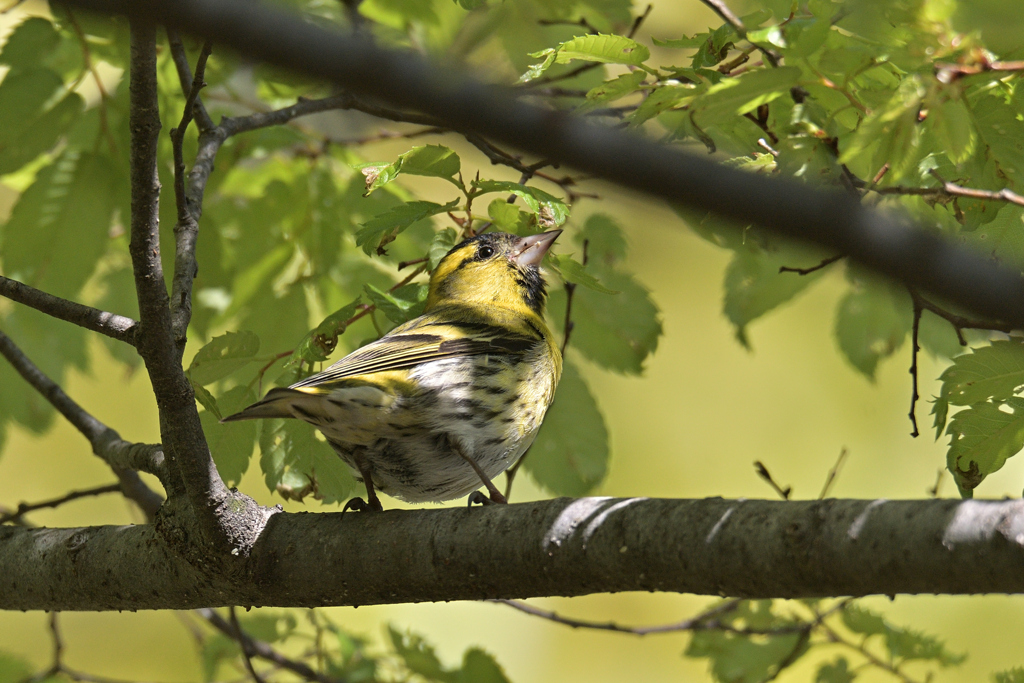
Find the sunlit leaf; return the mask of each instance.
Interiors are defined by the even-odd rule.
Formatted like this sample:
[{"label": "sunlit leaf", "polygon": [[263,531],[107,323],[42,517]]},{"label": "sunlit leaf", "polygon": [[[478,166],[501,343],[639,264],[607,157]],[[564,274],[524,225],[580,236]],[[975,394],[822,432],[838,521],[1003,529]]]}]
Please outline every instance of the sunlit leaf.
[{"label": "sunlit leaf", "polygon": [[995,340],[988,346],[972,348],[970,353],[966,353],[955,358],[953,364],[944,371],[940,378],[943,382],[942,394],[953,405],[969,405],[991,399],[1000,400],[1010,397],[1024,384],[1024,340],[1012,338],[1005,340]]},{"label": "sunlit leaf", "polygon": [[188,374],[193,384],[206,385],[222,379],[253,361],[260,347],[260,338],[251,332],[230,332],[215,338],[197,352],[188,369]]},{"label": "sunlit leaf", "polygon": [[513,194],[522,199],[529,209],[537,215],[538,224],[545,229],[556,227],[564,223],[568,216],[569,211],[565,202],[539,189],[508,181],[484,180],[472,182],[472,186],[478,193],[483,194],[495,192],[504,192]]},{"label": "sunlit leaf", "polygon": [[415,201],[404,203],[387,210],[364,223],[362,227],[356,234],[357,245],[361,246],[366,254],[371,255],[375,253],[379,255],[384,254],[384,248],[402,232],[415,223],[437,214],[452,210],[459,204],[457,199],[443,205],[427,201]]}]

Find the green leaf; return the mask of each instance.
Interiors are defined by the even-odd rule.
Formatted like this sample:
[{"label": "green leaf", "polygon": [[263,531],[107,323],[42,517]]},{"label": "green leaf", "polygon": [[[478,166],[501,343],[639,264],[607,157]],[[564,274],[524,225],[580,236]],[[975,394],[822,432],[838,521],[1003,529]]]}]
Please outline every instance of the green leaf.
[{"label": "green leaf", "polygon": [[390,164],[369,163],[356,166],[363,174],[366,180],[366,189],[365,196],[391,182],[401,174],[435,177],[446,179],[461,188],[462,183],[454,178],[461,171],[461,162],[459,156],[450,148],[440,145],[415,146],[409,151],[399,156],[397,160]]},{"label": "green leaf", "polygon": [[[589,216],[583,228],[575,237],[575,243],[586,246],[588,261],[587,269],[617,293],[611,296],[588,289],[578,288],[574,291],[571,320],[573,326],[569,345],[605,369],[628,374],[641,374],[645,360],[657,347],[662,330],[659,310],[647,289],[631,273],[619,268],[628,251],[624,236],[617,223],[602,213]],[[550,293],[548,311],[554,329],[564,334],[566,291],[557,287]]]},{"label": "green leaf", "polygon": [[851,165],[855,173],[867,176],[873,175],[885,164],[889,165],[886,182],[897,182],[917,159],[915,152],[921,141],[921,128],[918,124],[918,114],[926,90],[920,76],[914,75],[905,78],[885,103],[872,110],[852,136],[845,136],[840,141],[840,163]]},{"label": "green leaf", "polygon": [[995,340],[988,346],[971,349],[972,353],[965,354],[955,358],[953,364],[944,371],[940,377],[943,383],[941,395],[953,405],[969,405],[992,399],[999,401],[1017,393],[1017,389],[1024,385],[1024,339]]},{"label": "green leaf", "polygon": [[38,175],[35,182],[23,193],[3,228],[2,255],[6,274],[54,295],[74,299],[91,275],[109,243],[109,230],[116,204],[117,179],[110,161],[103,157],[69,151],[56,162],[45,167]]},{"label": "green leaf", "polygon": [[28,124],[43,111],[46,104],[63,86],[63,81],[59,75],[50,70],[41,67],[28,70],[10,72],[0,83],[0,150],[4,149],[21,134]]},{"label": "green leaf", "polygon": [[354,478],[351,470],[330,447],[315,447],[312,452],[312,461],[310,474],[315,486],[315,496],[321,499],[324,504],[337,504],[345,501],[354,495],[360,487]]},{"label": "green leaf", "polygon": [[14,69],[27,69],[37,66],[57,48],[60,42],[60,37],[50,21],[41,17],[30,17],[18,25],[7,37],[0,52],[0,64],[5,64]]},{"label": "green leaf", "polygon": [[431,271],[435,269],[440,261],[455,245],[458,238],[458,233],[454,228],[446,227],[436,233],[432,242],[428,250],[428,264]]},{"label": "green leaf", "polygon": [[892,355],[901,347],[912,325],[912,312],[909,297],[904,290],[890,283],[869,276],[864,279],[855,281],[853,289],[842,299],[837,309],[835,331],[840,350],[853,367],[873,381],[879,361]]},{"label": "green leaf", "polygon": [[536,482],[556,495],[579,496],[588,494],[602,481],[606,473],[609,455],[608,433],[603,417],[590,390],[574,365],[566,360],[553,405],[548,411],[539,434],[523,464],[524,468]]},{"label": "green leaf", "polygon": [[620,64],[634,66],[641,66],[651,56],[648,48],[627,37],[615,35],[599,34],[589,34],[573,38],[560,44],[556,49],[556,63],[568,63],[574,60],[583,60],[604,63]]},{"label": "green leaf", "polygon": [[851,683],[856,679],[856,674],[850,670],[847,660],[843,657],[838,657],[832,663],[824,663],[819,667],[815,677],[815,683]]},{"label": "green leaf", "polygon": [[363,224],[362,228],[356,233],[356,242],[367,255],[386,253],[384,248],[402,232],[418,221],[452,210],[459,204],[457,199],[443,205],[427,201],[411,201],[388,209]]},{"label": "green leaf", "polygon": [[261,612],[242,615],[238,617],[239,625],[244,632],[255,639],[270,643],[280,642],[285,640],[294,633],[297,626],[296,617],[292,612],[275,612],[259,611]]},{"label": "green leaf", "polygon": [[488,206],[488,214],[494,225],[503,231],[522,236],[526,236],[537,232],[537,221],[535,215],[522,211],[516,206],[503,199],[495,199]]},{"label": "green leaf", "polygon": [[971,116],[962,100],[949,100],[930,112],[929,117],[943,150],[954,164],[962,163],[974,152],[977,136]]},{"label": "green leaf", "polygon": [[391,292],[382,291],[367,283],[364,287],[364,291],[372,303],[390,320],[396,324],[400,324],[423,314],[428,288],[427,284],[415,283],[410,283]]},{"label": "green leaf", "polygon": [[548,261],[564,281],[575,284],[581,285],[589,289],[605,294],[615,295],[620,292],[602,286],[595,276],[587,272],[584,266],[569,255],[564,255],[549,254]]},{"label": "green leaf", "polygon": [[1014,186],[1024,180],[1021,175],[1024,170],[1024,123],[1017,118],[1017,112],[1008,104],[1000,93],[994,92],[978,97],[972,105],[977,132],[999,170]]},{"label": "green leaf", "polygon": [[548,229],[562,225],[568,217],[569,211],[567,205],[561,200],[541,190],[509,181],[485,180],[481,181],[473,180],[472,185],[477,194],[483,194],[495,192],[507,192],[513,194],[522,199],[529,209],[537,215],[537,221],[541,228]]},{"label": "green leaf", "polygon": [[222,318],[229,318],[235,315],[254,299],[261,290],[265,289],[270,281],[280,273],[282,269],[295,254],[295,248],[293,244],[286,243],[280,244],[260,258],[252,265],[244,269],[234,277],[231,288],[231,302],[223,314]]},{"label": "green leaf", "polygon": [[[110,270],[104,274],[101,283],[104,288],[104,292],[95,305],[102,310],[138,319],[138,301],[132,268],[127,267]],[[135,348],[115,339],[102,335],[101,339],[111,356],[123,363],[132,371],[141,365],[142,359]]]},{"label": "green leaf", "polygon": [[77,93],[71,92],[66,95],[51,108],[30,120],[27,126],[5,144],[0,145],[0,175],[11,173],[37,158],[41,154],[53,148],[59,138],[70,126],[84,109],[84,102]]},{"label": "green leaf", "polygon": [[6,652],[0,651],[0,683],[20,683],[28,680],[32,680],[33,669],[27,661]]},{"label": "green leaf", "polygon": [[[756,639],[736,634],[718,631],[697,631],[692,636],[684,654],[689,657],[706,657],[711,659],[711,670],[715,680],[733,683],[753,683],[770,679],[785,660],[794,661],[806,652],[808,645],[798,633]],[[770,602],[745,604],[752,605],[742,610],[750,628],[761,629],[793,625],[771,613]]]},{"label": "green leaf", "polygon": [[856,604],[849,604],[841,612],[842,620],[844,624],[850,631],[867,636],[885,634],[888,628],[884,619],[877,613]]},{"label": "green leaf", "polygon": [[195,385],[205,386],[224,378],[253,361],[260,347],[260,338],[248,330],[228,333],[213,339],[196,353],[187,371],[191,381]]},{"label": "green leaf", "polygon": [[796,67],[778,67],[780,68],[755,70],[738,77],[724,79],[711,87],[692,104],[699,121],[707,122],[721,116],[744,114],[784,94],[797,84],[801,75],[800,69]]},{"label": "green leaf", "polygon": [[[221,477],[230,486],[237,486],[248,467],[257,437],[257,425],[255,421],[240,421],[225,423],[219,423],[220,416],[216,413],[207,410],[200,413],[200,419],[209,448]],[[232,414],[255,402],[257,396],[246,386],[237,386],[222,394],[217,401],[218,408],[224,414]]]},{"label": "green leaf", "polygon": [[501,667],[491,655],[478,648],[470,648],[464,654],[462,667],[457,674],[457,683],[510,683]]},{"label": "green leaf", "polygon": [[345,323],[355,315],[357,308],[362,300],[358,298],[350,303],[326,317],[319,325],[308,333],[296,347],[290,359],[289,364],[301,361],[310,363],[325,361],[336,346],[337,338],[346,331]]},{"label": "green leaf", "polygon": [[317,436],[313,427],[305,422],[289,419],[263,420],[259,441],[261,454],[260,463],[267,486],[287,500],[302,500],[309,495],[326,503],[337,503],[348,498],[356,488],[354,478],[331,447]]},{"label": "green leaf", "polygon": [[961,237],[964,243],[990,257],[996,262],[1020,269],[1024,269],[1024,207],[1010,204],[1001,207],[993,220],[980,226],[972,232],[963,233]]},{"label": "green leaf", "polygon": [[1008,458],[1019,452],[1024,446],[1024,398],[1012,397],[1004,401],[977,403],[955,414],[951,420],[947,432],[951,438],[947,458],[947,465],[958,485],[964,491],[969,491],[977,487],[986,476],[1000,469]]},{"label": "green leaf", "polygon": [[433,648],[421,636],[409,632],[402,634],[389,624],[388,632],[396,654],[410,671],[432,681],[438,681],[456,683],[459,679],[442,665]]},{"label": "green leaf", "polygon": [[234,659],[240,655],[241,651],[235,640],[219,633],[214,633],[206,638],[202,643],[200,655],[204,683],[211,683],[218,679],[218,672],[222,664]]},{"label": "green leaf", "polygon": [[555,48],[551,48],[538,53],[533,53],[531,57],[543,57],[544,59],[539,63],[531,65],[520,77],[517,82],[520,84],[527,83],[538,78],[554,64],[557,56],[557,52]]},{"label": "green leaf", "polygon": [[708,34],[698,34],[691,38],[683,37],[676,39],[671,39],[663,40],[656,38],[651,38],[655,46],[680,49],[693,49],[698,48],[707,41]]},{"label": "green leaf", "polygon": [[966,659],[966,655],[953,653],[947,650],[943,642],[933,636],[908,629],[889,626],[886,636],[885,643],[894,659],[906,661],[915,660],[931,660],[943,666],[958,665]]},{"label": "green leaf", "polygon": [[400,171],[407,174],[423,176],[439,177],[451,180],[461,171],[461,164],[459,156],[450,148],[440,145],[428,145],[419,147],[414,147],[408,152],[400,156],[401,164]]},{"label": "green leaf", "polygon": [[993,676],[994,683],[1024,683],[1024,667],[1015,667],[1015,668],[994,673]]},{"label": "green leaf", "polygon": [[636,91],[640,86],[648,74],[640,69],[620,75],[588,91],[586,95],[587,103],[583,104],[585,109],[589,109],[599,104],[619,99]]},{"label": "green leaf", "polygon": [[740,248],[726,270],[724,286],[725,290],[723,310],[726,316],[735,327],[737,340],[746,347],[750,346],[747,330],[749,324],[794,297],[819,279],[825,271],[820,270],[804,275],[788,272],[779,273],[780,267],[808,267],[820,261],[819,255],[804,248],[788,244],[766,243],[763,249],[757,246],[754,238],[750,236],[746,244],[739,243]]}]

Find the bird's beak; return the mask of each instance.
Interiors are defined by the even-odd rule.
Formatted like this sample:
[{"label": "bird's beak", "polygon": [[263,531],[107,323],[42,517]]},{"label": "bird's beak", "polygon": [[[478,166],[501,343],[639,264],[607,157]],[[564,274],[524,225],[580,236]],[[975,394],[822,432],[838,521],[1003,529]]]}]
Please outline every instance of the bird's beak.
[{"label": "bird's beak", "polygon": [[535,266],[539,265],[544,256],[556,239],[562,232],[562,230],[555,230],[522,238],[515,243],[512,250],[511,260],[520,266]]}]

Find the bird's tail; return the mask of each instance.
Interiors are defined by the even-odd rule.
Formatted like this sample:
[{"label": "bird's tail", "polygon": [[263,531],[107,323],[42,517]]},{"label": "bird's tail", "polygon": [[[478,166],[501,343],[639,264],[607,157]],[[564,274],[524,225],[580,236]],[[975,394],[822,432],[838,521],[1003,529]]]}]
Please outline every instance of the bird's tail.
[{"label": "bird's tail", "polygon": [[292,407],[296,402],[296,400],[306,396],[303,392],[288,388],[274,388],[269,391],[264,398],[239,412],[221,419],[222,423],[227,422],[252,419],[283,418],[290,418],[295,417]]}]

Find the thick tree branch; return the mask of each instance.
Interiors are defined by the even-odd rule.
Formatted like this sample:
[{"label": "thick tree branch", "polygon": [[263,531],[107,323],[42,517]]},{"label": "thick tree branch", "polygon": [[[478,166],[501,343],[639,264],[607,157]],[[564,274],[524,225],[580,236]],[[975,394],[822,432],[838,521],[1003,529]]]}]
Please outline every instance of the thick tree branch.
[{"label": "thick tree branch", "polygon": [[[157,95],[155,25],[134,17],[131,21],[131,54],[129,100],[131,196],[131,235],[130,248],[140,309],[140,329],[137,335],[137,347],[146,365],[158,405],[163,446],[170,463],[167,469],[172,490],[185,490],[204,541],[244,554],[261,530],[264,515],[256,512],[254,502],[227,490],[215,467],[199,421],[193,391],[181,367],[181,352],[174,336],[170,304],[161,262],[159,243],[159,182],[157,172],[157,152],[160,123]],[[232,523],[232,517],[245,517],[244,511],[251,513],[247,518],[251,526]],[[197,554],[203,552],[203,544],[193,542],[192,547]],[[233,504],[237,507],[229,513],[224,511]]]},{"label": "thick tree branch", "polygon": [[138,322],[130,318],[97,309],[54,296],[14,280],[0,276],[0,294],[12,300],[23,304],[57,318],[105,335],[134,346]]},{"label": "thick tree branch", "polygon": [[361,37],[333,32],[268,6],[256,6],[242,0],[157,0],[143,4],[114,0],[72,0],[76,4],[107,12],[147,11],[159,21],[188,30],[251,57],[327,79],[351,92],[368,94],[393,106],[419,111],[445,122],[445,126],[461,132],[475,132],[516,146],[527,153],[564,162],[583,171],[673,202],[707,210],[744,224],[755,223],[791,237],[811,242],[847,255],[880,273],[950,300],[990,318],[1024,327],[1024,283],[1019,272],[995,266],[984,258],[891,216],[860,205],[859,200],[840,192],[817,191],[795,181],[766,177],[720,166],[711,160],[686,154],[631,134],[524,103],[516,92],[474,82],[457,72],[427,63],[417,56],[386,50]]},{"label": "thick tree branch", "polygon": [[48,377],[4,334],[0,331],[0,352],[21,376],[59,411],[90,443],[95,454],[109,464],[120,481],[122,490],[127,497],[137,503],[146,514],[152,516],[161,505],[163,499],[143,483],[134,470],[139,470],[151,473],[166,481],[162,452],[159,447],[131,443],[123,440],[117,432],[103,424],[82,408]]},{"label": "thick tree branch", "polygon": [[238,573],[210,572],[217,559],[208,555],[202,564],[186,562],[153,526],[52,529],[0,528],[0,608],[86,610],[135,609],[181,609],[229,605],[303,606],[387,604],[424,601],[502,599],[625,591],[661,591],[757,598],[914,593],[1024,593],[1024,501],[923,500],[919,501],[847,500],[800,501],[565,498],[516,505],[356,514],[274,514]]}]

